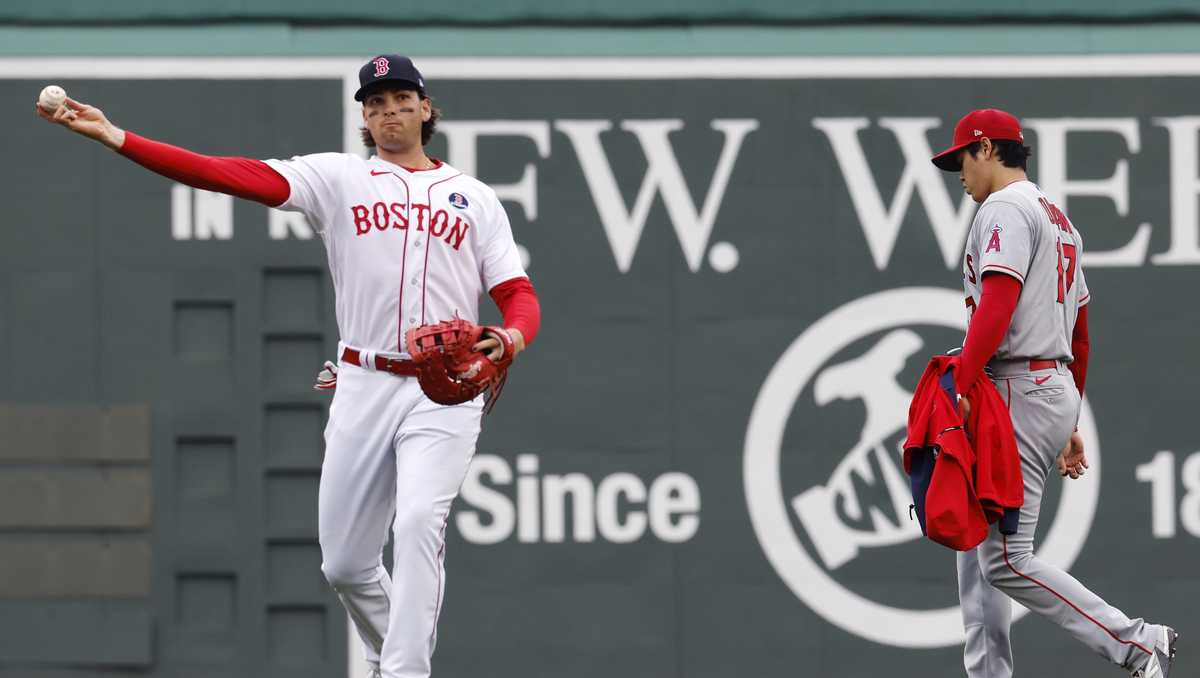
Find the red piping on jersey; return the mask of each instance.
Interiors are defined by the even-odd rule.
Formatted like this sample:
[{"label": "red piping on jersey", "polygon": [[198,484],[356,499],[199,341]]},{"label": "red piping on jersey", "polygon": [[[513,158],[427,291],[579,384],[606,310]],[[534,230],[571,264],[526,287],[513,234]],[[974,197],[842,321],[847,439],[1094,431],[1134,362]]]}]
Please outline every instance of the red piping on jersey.
[{"label": "red piping on jersey", "polygon": [[1053,589],[1034,578],[1018,571],[1009,560],[1007,545],[1007,535],[1003,535],[1003,543],[1005,564],[1012,572],[1020,577],[1029,581],[1050,593],[1066,604],[1079,614],[1100,628],[1116,641],[1124,645],[1131,645],[1149,655],[1154,653],[1137,642],[1123,640],[1097,620],[1087,614],[1066,598]]},{"label": "red piping on jersey", "polygon": [[1025,279],[1018,271],[1009,267],[999,264],[989,264],[981,269],[981,276],[983,272],[995,269],[1011,275],[1024,283]]},{"label": "red piping on jersey", "polygon": [[[427,225],[427,229],[425,238],[426,242],[423,268],[422,275],[422,298],[421,323],[425,325],[426,319],[426,298],[429,252],[432,248],[431,243],[432,238]],[[432,206],[428,205],[427,213],[432,214]],[[432,222],[432,217],[431,215],[430,226]]]},{"label": "red piping on jersey", "polygon": [[441,160],[430,157],[428,158],[434,165],[433,167],[425,168],[413,168],[402,165],[398,165],[410,173],[425,172],[440,169],[444,164]]},{"label": "red piping on jersey", "polygon": [[409,233],[412,227],[411,220],[411,206],[412,200],[411,189],[405,180],[398,174],[391,172],[406,188],[406,221],[408,225],[404,230],[404,238],[402,248],[402,265],[399,296],[398,301],[397,352],[405,352],[404,338],[401,329],[403,325],[403,298],[405,283],[407,252],[407,242]]},{"label": "red piping on jersey", "polygon": [[425,325],[426,317],[426,283],[428,271],[428,266],[429,252],[431,248],[431,227],[433,219],[432,201],[431,196],[432,188],[438,184],[446,182],[459,176],[462,176],[460,172],[432,183],[427,188],[427,197],[426,204],[429,221],[426,228],[426,243],[424,265],[422,275],[422,302],[421,323]]},{"label": "red piping on jersey", "polygon": [[[410,173],[426,172],[440,169],[444,163],[440,160],[433,158],[429,159],[434,163],[434,167],[418,169],[392,163],[390,163],[403,169]],[[381,176],[385,174],[392,174],[398,176],[395,172],[388,170],[376,172],[375,170],[371,170],[371,176]]]}]

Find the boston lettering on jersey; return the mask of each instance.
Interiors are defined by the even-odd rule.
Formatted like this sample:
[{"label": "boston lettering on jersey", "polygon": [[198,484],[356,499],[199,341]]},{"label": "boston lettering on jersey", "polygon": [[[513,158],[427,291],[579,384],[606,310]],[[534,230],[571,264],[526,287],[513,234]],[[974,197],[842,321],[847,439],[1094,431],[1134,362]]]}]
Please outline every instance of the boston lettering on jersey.
[{"label": "boston lettering on jersey", "polygon": [[367,235],[375,231],[400,230],[408,230],[410,215],[413,219],[416,231],[428,231],[432,237],[442,239],[456,250],[460,248],[472,224],[458,215],[453,215],[453,224],[450,215],[445,209],[432,210],[430,205],[412,204],[411,209],[404,203],[395,202],[387,203],[380,201],[371,205],[357,204],[350,206],[357,236]]}]

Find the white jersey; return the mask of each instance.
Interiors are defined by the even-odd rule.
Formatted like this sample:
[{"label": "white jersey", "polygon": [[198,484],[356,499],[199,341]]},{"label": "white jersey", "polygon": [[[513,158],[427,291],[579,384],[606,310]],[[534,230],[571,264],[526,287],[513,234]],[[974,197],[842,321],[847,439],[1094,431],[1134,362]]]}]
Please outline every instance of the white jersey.
[{"label": "white jersey", "polygon": [[492,188],[444,163],[435,169],[412,171],[372,156],[369,160],[351,154],[323,153],[266,162],[288,180],[292,192],[279,209],[302,212],[324,240],[335,293],[337,321],[342,342],[356,348],[388,353],[404,354],[404,336],[408,328],[458,317],[478,323],[478,299],[496,285],[525,275],[506,213]]},{"label": "white jersey", "polygon": [[1018,359],[1043,359],[1072,360],[1071,340],[1079,308],[1091,301],[1080,260],[1083,250],[1082,237],[1066,217],[1041,191],[1036,184],[1026,180],[1013,183],[989,196],[978,209],[966,242],[963,274],[968,306],[972,313],[980,300],[983,273],[990,272],[1007,274],[1021,281],[1022,289],[1010,326],[994,357],[1001,360]]}]

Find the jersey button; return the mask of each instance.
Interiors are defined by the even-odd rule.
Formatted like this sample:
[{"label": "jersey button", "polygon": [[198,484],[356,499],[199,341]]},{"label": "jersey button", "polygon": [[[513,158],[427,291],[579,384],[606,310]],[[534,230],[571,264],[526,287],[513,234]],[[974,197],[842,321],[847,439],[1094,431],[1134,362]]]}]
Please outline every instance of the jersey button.
[{"label": "jersey button", "polygon": [[409,324],[411,325],[416,323],[416,318],[411,316],[410,316],[408,320]]},{"label": "jersey button", "polygon": [[422,246],[422,241],[418,239],[414,243],[414,247],[419,248]]}]

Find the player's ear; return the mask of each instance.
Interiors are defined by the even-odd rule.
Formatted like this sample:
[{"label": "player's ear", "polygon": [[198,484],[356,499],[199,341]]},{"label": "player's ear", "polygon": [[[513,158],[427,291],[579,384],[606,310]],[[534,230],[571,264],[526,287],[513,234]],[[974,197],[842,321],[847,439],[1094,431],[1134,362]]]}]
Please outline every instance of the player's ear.
[{"label": "player's ear", "polygon": [[422,120],[427,123],[432,118],[432,111],[431,100],[426,97],[422,97],[421,102]]},{"label": "player's ear", "polygon": [[986,160],[992,157],[995,146],[988,137],[982,137],[980,140],[980,147],[982,154],[982,158]]}]

